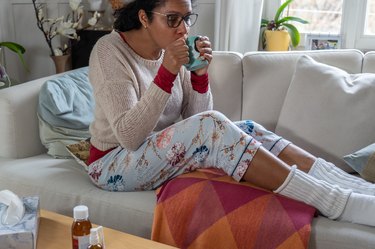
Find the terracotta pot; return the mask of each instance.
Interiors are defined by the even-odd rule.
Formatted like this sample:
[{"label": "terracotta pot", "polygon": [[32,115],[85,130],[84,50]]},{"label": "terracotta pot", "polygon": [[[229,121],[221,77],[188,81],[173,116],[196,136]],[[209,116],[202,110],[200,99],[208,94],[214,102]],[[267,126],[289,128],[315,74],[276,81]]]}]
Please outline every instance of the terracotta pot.
[{"label": "terracotta pot", "polygon": [[266,50],[269,51],[288,51],[290,42],[290,37],[288,32],[284,30],[280,31],[274,31],[266,30],[265,32],[266,46]]},{"label": "terracotta pot", "polygon": [[57,56],[51,56],[51,57],[54,62],[57,75],[59,73],[60,73],[71,70],[72,69],[71,62],[71,55],[69,54],[65,55]]},{"label": "terracotta pot", "polygon": [[111,5],[113,10],[116,10],[124,6],[124,1],[122,0],[109,0],[109,1]]}]

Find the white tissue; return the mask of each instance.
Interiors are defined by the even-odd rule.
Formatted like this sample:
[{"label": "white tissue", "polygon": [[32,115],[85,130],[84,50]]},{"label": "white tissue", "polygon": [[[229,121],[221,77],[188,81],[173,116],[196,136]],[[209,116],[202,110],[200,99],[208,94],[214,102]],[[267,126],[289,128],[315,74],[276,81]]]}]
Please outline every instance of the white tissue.
[{"label": "white tissue", "polygon": [[0,211],[1,223],[4,225],[9,226],[13,226],[20,222],[23,217],[25,212],[25,208],[23,203],[17,195],[16,195],[12,192],[8,190],[2,190],[4,191],[0,191],[0,203],[4,204],[6,206],[0,207]]}]

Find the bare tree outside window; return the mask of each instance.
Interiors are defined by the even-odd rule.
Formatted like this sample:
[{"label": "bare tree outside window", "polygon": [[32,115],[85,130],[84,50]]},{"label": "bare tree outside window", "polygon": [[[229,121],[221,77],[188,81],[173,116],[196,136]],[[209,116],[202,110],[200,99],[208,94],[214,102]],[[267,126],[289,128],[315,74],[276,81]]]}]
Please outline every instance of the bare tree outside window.
[{"label": "bare tree outside window", "polygon": [[365,26],[365,35],[375,35],[375,0],[368,0],[367,3],[366,19]]},{"label": "bare tree outside window", "polygon": [[[309,33],[332,34],[340,34],[341,25],[342,17],[342,12],[343,0],[305,0],[301,1],[294,1],[290,6],[289,15],[293,16],[297,16],[304,19],[309,21],[309,24],[300,25],[296,24],[297,27],[301,33]],[[375,0],[372,0],[373,3]]]}]

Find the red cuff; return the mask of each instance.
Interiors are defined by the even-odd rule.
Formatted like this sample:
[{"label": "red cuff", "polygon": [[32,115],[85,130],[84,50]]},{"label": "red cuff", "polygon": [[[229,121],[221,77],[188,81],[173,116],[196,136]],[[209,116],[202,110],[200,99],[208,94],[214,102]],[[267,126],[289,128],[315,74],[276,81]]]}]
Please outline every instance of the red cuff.
[{"label": "red cuff", "polygon": [[208,73],[207,73],[203,75],[199,76],[192,72],[191,74],[191,78],[192,88],[196,91],[202,94],[207,92],[209,88],[209,82]]},{"label": "red cuff", "polygon": [[154,80],[154,83],[167,93],[171,94],[171,90],[173,86],[173,83],[176,78],[177,75],[173,74],[169,71],[162,65],[161,65],[156,76]]},{"label": "red cuff", "polygon": [[86,164],[89,165],[99,159],[103,157],[108,153],[114,149],[115,149],[115,147],[107,150],[106,151],[102,151],[98,149],[91,144],[89,154],[89,158],[87,159]]}]

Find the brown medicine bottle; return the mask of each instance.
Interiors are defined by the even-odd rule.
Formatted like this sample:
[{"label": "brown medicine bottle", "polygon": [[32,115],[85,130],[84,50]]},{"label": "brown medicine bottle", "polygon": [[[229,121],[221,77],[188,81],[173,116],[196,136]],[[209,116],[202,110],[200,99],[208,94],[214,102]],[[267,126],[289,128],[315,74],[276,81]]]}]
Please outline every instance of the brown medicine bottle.
[{"label": "brown medicine bottle", "polygon": [[90,229],[92,228],[92,224],[88,218],[88,207],[83,205],[79,205],[79,206],[74,207],[73,211],[74,217],[74,219],[71,230],[72,234],[72,248],[75,249],[86,249],[89,245]]}]

